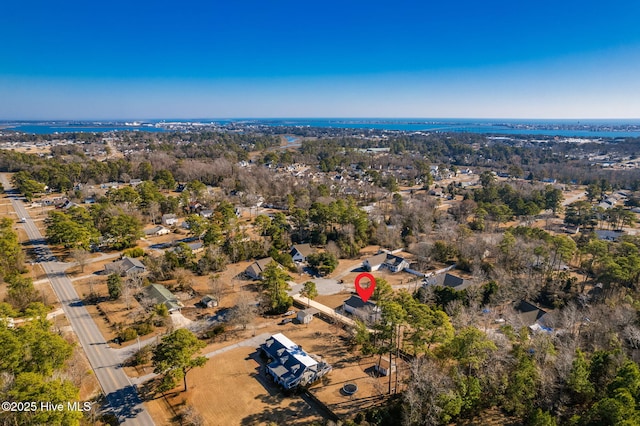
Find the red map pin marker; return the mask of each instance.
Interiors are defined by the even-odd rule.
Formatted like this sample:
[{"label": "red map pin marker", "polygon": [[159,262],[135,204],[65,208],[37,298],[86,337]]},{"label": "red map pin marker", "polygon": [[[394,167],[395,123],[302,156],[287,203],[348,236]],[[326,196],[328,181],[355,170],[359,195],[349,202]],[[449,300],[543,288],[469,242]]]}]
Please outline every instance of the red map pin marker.
[{"label": "red map pin marker", "polygon": [[[372,295],[374,291],[376,285],[375,278],[371,274],[367,273],[360,273],[356,278],[354,284],[357,292],[361,299],[366,303]],[[368,287],[364,288],[360,286],[360,282],[362,278],[367,278],[370,282]]]}]

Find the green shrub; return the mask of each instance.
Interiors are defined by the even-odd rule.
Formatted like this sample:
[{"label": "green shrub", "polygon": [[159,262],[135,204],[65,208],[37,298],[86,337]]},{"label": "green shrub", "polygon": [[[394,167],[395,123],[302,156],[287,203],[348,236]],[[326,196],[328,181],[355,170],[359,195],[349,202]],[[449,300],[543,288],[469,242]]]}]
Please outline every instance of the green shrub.
[{"label": "green shrub", "polygon": [[138,337],[138,333],[135,328],[131,328],[130,327],[121,331],[118,336],[120,340],[124,342],[132,340],[137,338]]},{"label": "green shrub", "polygon": [[135,330],[137,333],[137,335],[145,335],[151,333],[154,329],[154,325],[149,322],[145,322],[135,326]]},{"label": "green shrub", "polygon": [[123,257],[135,258],[144,256],[144,251],[143,249],[139,247],[135,247],[135,248],[128,249],[123,252]]}]

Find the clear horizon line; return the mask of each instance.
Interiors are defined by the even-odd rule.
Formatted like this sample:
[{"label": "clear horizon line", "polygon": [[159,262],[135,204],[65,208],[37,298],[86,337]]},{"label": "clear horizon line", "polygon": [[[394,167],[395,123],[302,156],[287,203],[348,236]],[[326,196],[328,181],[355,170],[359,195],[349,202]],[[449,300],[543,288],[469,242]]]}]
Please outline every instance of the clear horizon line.
[{"label": "clear horizon line", "polygon": [[50,118],[6,119],[0,118],[0,122],[62,122],[66,121],[89,122],[125,122],[151,120],[156,121],[166,121],[221,120],[507,120],[511,121],[516,120],[532,120],[543,121],[547,120],[566,121],[581,121],[614,120],[619,121],[626,120],[639,121],[640,117],[595,117],[597,118],[589,117],[558,117],[490,117],[400,117],[368,116],[320,116],[298,117],[243,117],[236,116],[232,117],[151,117],[139,118],[141,117],[127,118]]}]

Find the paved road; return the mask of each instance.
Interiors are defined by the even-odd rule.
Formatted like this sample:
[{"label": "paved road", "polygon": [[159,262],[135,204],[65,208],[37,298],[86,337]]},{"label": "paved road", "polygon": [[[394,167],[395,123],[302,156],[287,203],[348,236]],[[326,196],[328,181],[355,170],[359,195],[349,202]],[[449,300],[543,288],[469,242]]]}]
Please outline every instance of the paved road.
[{"label": "paved road", "polygon": [[[119,359],[111,348],[107,344],[98,328],[79,298],[70,280],[64,272],[65,264],[60,264],[54,257],[40,232],[31,219],[23,203],[14,195],[11,200],[18,217],[27,219],[22,225],[39,255],[40,262],[51,283],[53,289],[60,302],[65,313],[83,348],[106,397],[110,408],[116,415],[123,425],[155,425],[139,397],[135,387],[131,383],[119,364]],[[3,173],[0,178],[5,189],[10,190],[11,186]]]}]

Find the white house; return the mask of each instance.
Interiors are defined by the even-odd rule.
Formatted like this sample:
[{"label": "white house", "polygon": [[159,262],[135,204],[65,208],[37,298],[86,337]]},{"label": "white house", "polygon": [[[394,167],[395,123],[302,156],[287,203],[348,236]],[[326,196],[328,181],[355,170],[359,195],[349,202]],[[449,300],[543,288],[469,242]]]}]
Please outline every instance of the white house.
[{"label": "white house", "polygon": [[158,226],[151,228],[144,231],[145,236],[160,236],[169,234],[171,231],[168,229],[162,226]]},{"label": "white house", "polygon": [[166,226],[173,226],[177,224],[178,223],[178,219],[176,215],[174,214],[164,214],[162,217],[162,224]]},{"label": "white house", "polygon": [[374,256],[367,258],[363,263],[363,267],[368,271],[376,271],[383,267],[388,269],[392,272],[399,272],[406,268],[410,266],[409,262],[401,256],[397,256],[387,252],[382,252]]},{"label": "white house", "polygon": [[290,254],[294,262],[305,262],[307,257],[315,252],[313,248],[308,244],[297,244],[292,247]]},{"label": "white house", "polygon": [[370,301],[364,302],[358,295],[352,295],[351,297],[343,302],[343,311],[360,318],[361,319],[372,323],[378,321],[381,317],[381,310],[376,304]]},{"label": "white house", "polygon": [[275,382],[279,384],[285,389],[289,390],[301,385],[303,386],[314,382],[332,370],[332,366],[322,361],[318,361],[309,355],[299,346],[282,334],[278,333],[270,337],[266,341],[261,347],[262,352],[271,360],[267,367],[267,371],[273,378]]}]

